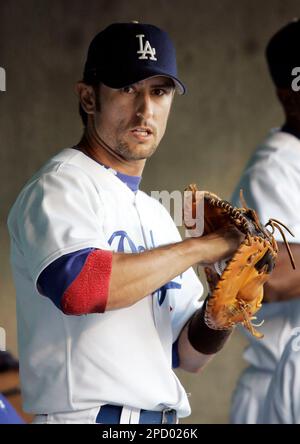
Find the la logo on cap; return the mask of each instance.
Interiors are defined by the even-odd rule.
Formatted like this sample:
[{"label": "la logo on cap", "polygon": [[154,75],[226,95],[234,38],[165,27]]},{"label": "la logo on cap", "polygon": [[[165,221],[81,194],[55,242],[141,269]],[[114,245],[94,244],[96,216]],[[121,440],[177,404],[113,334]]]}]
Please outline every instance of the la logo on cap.
[{"label": "la logo on cap", "polygon": [[148,59],[152,60],[157,61],[157,58],[155,57],[156,53],[156,49],[151,47],[150,43],[147,39],[143,45],[143,37],[145,37],[145,35],[143,34],[138,34],[140,35],[136,35],[136,36],[139,40],[140,49],[137,52],[137,54],[141,54],[139,57],[139,59]]}]

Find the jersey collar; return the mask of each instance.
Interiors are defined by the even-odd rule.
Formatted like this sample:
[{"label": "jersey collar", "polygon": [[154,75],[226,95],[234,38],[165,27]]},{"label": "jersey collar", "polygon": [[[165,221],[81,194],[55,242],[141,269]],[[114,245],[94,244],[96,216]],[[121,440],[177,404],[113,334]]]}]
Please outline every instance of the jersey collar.
[{"label": "jersey collar", "polygon": [[100,164],[106,169],[111,172],[123,182],[129,189],[135,193],[139,190],[139,185],[141,181],[142,177],[140,176],[132,176],[121,173],[115,170],[114,169],[103,164]]},{"label": "jersey collar", "polygon": [[[143,176],[132,176],[121,173],[108,166],[105,165],[98,161],[94,159],[91,160],[93,160],[100,165],[120,179],[132,192],[137,193],[142,177]],[[74,146],[73,148],[81,152],[86,155],[86,154],[81,151],[78,147]]]}]

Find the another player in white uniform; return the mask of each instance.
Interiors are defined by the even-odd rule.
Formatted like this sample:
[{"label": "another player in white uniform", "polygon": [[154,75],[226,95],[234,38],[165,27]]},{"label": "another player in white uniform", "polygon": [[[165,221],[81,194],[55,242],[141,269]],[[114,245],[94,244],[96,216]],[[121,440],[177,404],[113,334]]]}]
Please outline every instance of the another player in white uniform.
[{"label": "another player in white uniform", "polygon": [[233,196],[233,200],[236,204],[239,199],[239,189],[243,189],[247,204],[258,212],[261,221],[266,223],[270,217],[280,220],[290,228],[296,237],[287,235],[296,263],[296,272],[291,268],[289,258],[278,232],[275,236],[279,246],[279,255],[276,267],[269,281],[265,286],[265,295],[263,307],[258,314],[258,321],[266,320],[260,330],[264,335],[264,339],[258,340],[247,334],[250,343],[243,355],[249,365],[240,377],[233,396],[231,415],[231,423],[259,423],[263,416],[263,406],[271,379],[294,328],[298,326],[295,320],[300,312],[300,276],[299,272],[300,256],[300,224],[299,201],[300,177],[300,93],[291,90],[292,78],[291,74],[294,66],[300,66],[300,60],[297,55],[296,47],[300,37],[300,21],[294,21],[275,34],[269,42],[266,53],[271,74],[277,90],[277,94],[285,112],[286,122],[282,128],[272,130],[264,142],[260,145],[247,165]]},{"label": "another player in white uniform", "polygon": [[299,310],[294,313],[294,319],[293,324],[298,326],[292,331],[292,335],[286,347],[278,365],[272,377],[264,404],[261,419],[261,423],[268,424],[300,424],[300,399],[299,395],[300,391],[300,316]]},{"label": "another player in white uniform", "polygon": [[179,367],[195,373],[223,346],[231,332],[210,330],[204,323],[204,309],[199,301],[203,289],[191,267],[195,263],[206,264],[227,257],[237,249],[241,239],[236,230],[221,231],[213,235],[182,241],[171,218],[162,205],[139,190],[138,186],[146,160],[153,154],[164,134],[175,90],[184,93],[184,86],[177,78],[174,46],[165,32],[151,25],[130,23],[111,25],[96,36],[90,45],[83,80],[77,84],[81,115],[85,125],[84,135],[78,145],[65,149],[48,161],[24,187],[8,216],[12,247],[12,264],[17,296],[20,367],[25,410],[36,414],[36,423],[175,423],[178,417],[189,416],[190,408],[185,391],[171,368]]}]

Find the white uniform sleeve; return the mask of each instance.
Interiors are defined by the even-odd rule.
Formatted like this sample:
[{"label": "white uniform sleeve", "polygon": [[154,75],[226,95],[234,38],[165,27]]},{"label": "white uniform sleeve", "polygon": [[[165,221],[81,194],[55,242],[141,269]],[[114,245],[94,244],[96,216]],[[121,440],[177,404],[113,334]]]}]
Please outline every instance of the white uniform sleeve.
[{"label": "white uniform sleeve", "polygon": [[300,399],[299,395],[300,385],[300,361],[299,340],[292,338],[286,348],[272,378],[264,405],[262,422],[266,424],[300,424]]},{"label": "white uniform sleeve", "polygon": [[22,194],[15,219],[17,220],[17,241],[24,256],[31,276],[35,282],[43,269],[62,255],[85,248],[101,248],[109,250],[109,246],[104,238],[102,227],[103,214],[101,210],[101,203],[99,195],[88,176],[78,168],[73,166],[63,166],[57,171],[43,174],[37,181],[29,185]]},{"label": "white uniform sleeve", "polygon": [[[240,189],[243,189],[244,197],[248,206],[256,210],[260,219],[264,224],[271,218],[277,219],[286,225],[296,237],[293,237],[285,230],[286,237],[289,242],[300,243],[300,217],[298,209],[300,200],[299,189],[299,182],[290,168],[288,164],[282,164],[275,159],[263,164],[255,165],[247,169],[244,173],[232,197],[232,201],[234,205],[240,206],[239,197]],[[275,240],[282,241],[282,238],[278,230],[275,230]]]}]

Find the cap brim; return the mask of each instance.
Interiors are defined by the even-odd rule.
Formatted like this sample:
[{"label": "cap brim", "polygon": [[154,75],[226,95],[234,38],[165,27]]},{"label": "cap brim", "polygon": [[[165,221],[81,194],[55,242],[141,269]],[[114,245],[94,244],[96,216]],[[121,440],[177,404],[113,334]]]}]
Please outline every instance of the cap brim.
[{"label": "cap brim", "polygon": [[114,80],[110,79],[98,79],[107,86],[111,88],[118,89],[126,87],[132,85],[137,82],[151,78],[159,76],[166,77],[172,79],[174,83],[176,91],[181,95],[185,94],[186,88],[184,84],[176,77],[169,74],[162,70],[158,70],[153,68],[154,67],[149,67],[149,70],[144,68],[141,72],[133,74],[130,78]]}]

